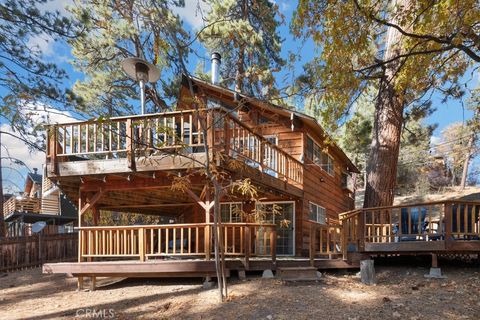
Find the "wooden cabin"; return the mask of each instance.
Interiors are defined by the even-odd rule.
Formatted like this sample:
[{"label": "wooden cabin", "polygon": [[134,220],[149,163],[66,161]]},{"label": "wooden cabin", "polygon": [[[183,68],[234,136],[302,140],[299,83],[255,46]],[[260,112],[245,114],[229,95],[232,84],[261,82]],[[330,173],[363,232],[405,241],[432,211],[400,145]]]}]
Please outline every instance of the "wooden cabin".
[{"label": "wooden cabin", "polygon": [[46,233],[56,233],[73,232],[74,226],[77,219],[77,210],[74,204],[70,202],[57,186],[56,186],[44,175],[38,174],[36,167],[33,172],[28,173],[25,182],[24,190],[22,196],[10,196],[4,203],[4,216],[7,228],[7,232],[8,236],[22,236],[31,234],[31,225],[36,222],[43,221],[48,225],[43,232]]},{"label": "wooden cabin", "polygon": [[[78,203],[79,227],[79,246],[78,263],[44,264],[44,273],[68,273],[79,277],[80,285],[84,276],[160,276],[187,276],[214,275],[213,250],[213,194],[211,181],[203,174],[207,161],[213,165],[218,181],[225,188],[220,200],[222,224],[218,231],[222,234],[229,271],[261,270],[287,267],[344,268],[358,267],[360,257],[387,252],[411,253],[423,245],[425,252],[437,252],[450,233],[437,219],[454,219],[448,205],[429,214],[430,235],[424,235],[424,225],[427,214],[417,207],[353,210],[355,193],[352,178],[359,170],[313,118],[299,112],[274,105],[198,79],[183,76],[176,110],[170,112],[57,124],[49,127],[46,174],[73,202]],[[137,213],[158,217],[157,224],[125,225],[99,225],[99,211]],[[465,205],[457,225],[470,220],[468,237],[454,240],[467,239],[470,250],[480,249],[475,236],[479,235],[477,207],[469,211]],[[233,182],[246,179],[254,185],[260,201],[230,188]],[[248,220],[240,212],[253,214],[256,210],[267,212],[258,220]],[[93,225],[85,225],[84,218],[88,211],[93,215]],[[422,245],[412,245],[405,242],[408,237]],[[434,232],[435,218],[438,227]]]}]

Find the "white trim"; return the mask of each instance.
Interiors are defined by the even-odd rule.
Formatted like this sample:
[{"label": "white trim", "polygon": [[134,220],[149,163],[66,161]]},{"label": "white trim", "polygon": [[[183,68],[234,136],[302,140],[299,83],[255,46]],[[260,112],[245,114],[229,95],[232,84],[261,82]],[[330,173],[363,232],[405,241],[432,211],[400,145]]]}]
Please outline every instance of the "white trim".
[{"label": "white trim", "polygon": [[[317,204],[317,203],[310,201],[309,202],[309,218],[308,220],[317,222],[318,223],[322,223],[322,222],[318,220],[318,208],[320,208],[324,210],[324,219],[323,223],[326,224],[327,218],[327,210],[326,208],[322,206]],[[315,220],[310,219],[310,205],[313,205],[317,207],[316,218]]]},{"label": "white trim", "polygon": [[296,213],[296,205],[295,201],[270,201],[262,202],[261,200],[260,204],[268,205],[269,204],[280,204],[289,203],[293,204],[293,216],[292,220],[293,234],[293,242],[292,247],[293,245],[292,255],[279,255],[282,256],[295,256],[296,252],[296,227],[295,223]]}]

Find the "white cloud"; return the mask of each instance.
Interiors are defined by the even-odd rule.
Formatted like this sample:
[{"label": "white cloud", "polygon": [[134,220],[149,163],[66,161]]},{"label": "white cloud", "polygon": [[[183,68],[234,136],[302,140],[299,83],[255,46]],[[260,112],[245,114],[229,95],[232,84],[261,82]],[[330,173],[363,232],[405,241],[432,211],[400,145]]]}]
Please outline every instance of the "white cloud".
[{"label": "white cloud", "polygon": [[431,146],[435,146],[439,144],[442,140],[441,137],[435,136],[432,135],[430,139],[430,144]]},{"label": "white cloud", "polygon": [[52,56],[55,54],[54,47],[55,41],[50,35],[43,33],[41,34],[30,37],[29,42],[28,40],[27,46],[32,50],[36,52],[40,52],[43,56],[48,57]]},{"label": "white cloud", "polygon": [[48,1],[44,4],[40,8],[45,11],[50,11],[52,12],[57,11],[62,15],[67,16],[71,14],[66,10],[67,5],[68,6],[74,5],[73,4],[73,0],[51,0],[53,1]]},{"label": "white cloud", "polygon": [[280,4],[280,11],[284,12],[289,10],[290,8],[290,3],[286,2],[287,1],[282,1]]},{"label": "white cloud", "polygon": [[182,20],[191,26],[195,30],[200,29],[204,24],[203,18],[208,14],[210,7],[208,4],[201,0],[185,0],[185,5],[183,8],[179,7],[174,7],[173,10],[174,14],[178,14]]},{"label": "white cloud", "polygon": [[[45,162],[45,153],[37,151],[31,152],[26,144],[15,138],[7,134],[2,134],[2,151],[1,149],[2,158],[7,157],[11,157],[22,161],[32,171],[34,167],[40,170]],[[4,192],[18,191],[19,188],[23,188],[24,183],[24,179],[28,171],[27,169],[6,159],[2,159],[2,172],[4,176]],[[30,108],[28,111],[33,123],[38,123],[51,124],[71,121],[75,120],[68,112],[64,112],[48,107],[40,106]],[[8,124],[0,124],[0,131],[10,133],[15,134]]]}]

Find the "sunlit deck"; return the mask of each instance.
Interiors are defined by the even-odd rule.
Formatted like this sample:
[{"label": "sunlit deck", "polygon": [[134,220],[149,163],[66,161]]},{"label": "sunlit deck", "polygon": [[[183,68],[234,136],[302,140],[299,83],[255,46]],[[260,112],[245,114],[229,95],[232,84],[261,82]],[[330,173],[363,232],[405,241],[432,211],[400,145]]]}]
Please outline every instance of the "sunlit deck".
[{"label": "sunlit deck", "polygon": [[401,254],[412,253],[480,253],[480,202],[456,200],[452,201],[435,202],[363,209],[355,210],[342,214],[341,218],[345,233],[344,235],[348,250],[369,253],[397,253]]},{"label": "sunlit deck", "polygon": [[[230,173],[232,178],[239,177],[247,177],[266,187],[297,196],[302,196],[303,164],[283,150],[240,122],[230,111],[220,108],[198,111],[188,110],[147,115],[122,117],[53,125],[49,127],[47,158],[47,171],[49,178],[62,185],[62,190],[66,191],[73,199],[77,198],[78,190],[82,183],[92,178],[104,182],[109,179],[138,177],[154,179],[174,170],[186,170],[204,167],[207,157],[223,170]],[[205,141],[210,146],[209,154],[205,153]]]}]

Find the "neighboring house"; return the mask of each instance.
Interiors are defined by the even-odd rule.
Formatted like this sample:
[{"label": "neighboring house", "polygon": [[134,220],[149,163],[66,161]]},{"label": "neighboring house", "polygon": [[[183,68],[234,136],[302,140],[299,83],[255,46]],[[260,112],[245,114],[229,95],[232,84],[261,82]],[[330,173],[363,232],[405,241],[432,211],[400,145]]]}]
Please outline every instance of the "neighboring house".
[{"label": "neighboring house", "polygon": [[32,234],[31,225],[38,221],[44,221],[47,225],[43,233],[59,233],[72,232],[77,218],[77,209],[55,185],[47,178],[37,173],[37,169],[34,167],[34,172],[28,173],[26,178],[24,190],[22,196],[10,196],[4,203],[4,215],[8,233],[9,236],[20,236]]}]

